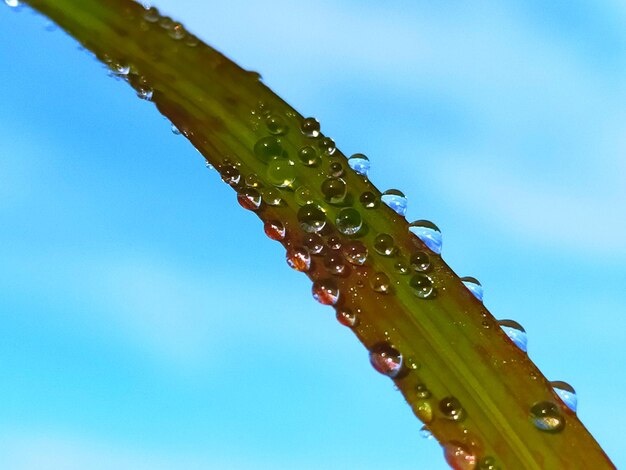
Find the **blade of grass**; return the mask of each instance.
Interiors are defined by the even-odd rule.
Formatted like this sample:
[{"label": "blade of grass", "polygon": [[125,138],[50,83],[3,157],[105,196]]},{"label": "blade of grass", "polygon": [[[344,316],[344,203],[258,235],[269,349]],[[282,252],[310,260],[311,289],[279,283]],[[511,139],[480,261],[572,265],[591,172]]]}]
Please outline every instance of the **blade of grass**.
[{"label": "blade of grass", "polygon": [[[330,260],[315,255],[307,274],[314,282],[332,282],[340,294],[336,307],[339,313],[349,310],[355,315],[354,333],[370,351],[394,351],[380,347],[392,347],[403,355],[403,365],[394,380],[415,413],[443,445],[449,463],[455,468],[490,468],[491,457],[499,468],[614,468],[609,459],[574,414],[557,398],[548,381],[523,352],[514,346],[485,307],[466,288],[440,257],[430,253],[429,274],[437,295],[426,300],[417,296],[410,282],[415,273],[403,274],[396,269],[397,262],[408,266],[411,254],[429,251],[422,242],[409,232],[406,220],[380,202],[381,193],[368,180],[350,169],[341,151],[328,152],[330,143],[322,135],[312,137],[300,131],[304,118],[262,84],[256,74],[244,70],[212,48],[200,42],[176,22],[129,0],[26,0],[29,5],[51,18],[133,86],[141,97],[151,99],[162,114],[168,117],[237,191],[240,202],[267,223],[278,222],[287,230],[282,242],[289,252],[305,245],[310,234],[302,230],[302,196],[293,189],[304,186],[309,189],[312,199],[323,211],[326,226],[321,232],[327,245],[339,240],[344,246],[357,240],[370,252],[364,266],[346,264],[343,275],[336,275],[337,256]],[[566,424],[559,432],[548,433],[538,430],[529,417],[532,405],[545,402],[554,404],[555,410],[544,422]],[[363,228],[354,235],[346,235],[337,230],[336,218],[344,207],[355,207],[361,216]],[[340,163],[348,195],[329,200],[330,188],[342,192],[334,178],[328,188],[329,164]],[[285,159],[269,164],[266,158],[259,158],[259,144],[278,145]],[[394,252],[391,257],[377,254],[377,235],[388,234],[393,240]],[[308,145],[316,150],[320,162],[313,166],[301,165],[297,154]],[[368,192],[373,195],[373,208],[363,204],[360,196]],[[392,359],[378,357],[379,369],[393,366]]]}]

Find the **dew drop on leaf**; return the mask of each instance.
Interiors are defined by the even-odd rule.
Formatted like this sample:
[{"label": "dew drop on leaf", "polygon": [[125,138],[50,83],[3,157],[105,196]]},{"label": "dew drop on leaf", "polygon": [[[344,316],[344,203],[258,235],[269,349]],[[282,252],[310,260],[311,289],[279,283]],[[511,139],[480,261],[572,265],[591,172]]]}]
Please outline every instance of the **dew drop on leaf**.
[{"label": "dew drop on leaf", "polygon": [[375,370],[382,374],[392,378],[396,377],[401,371],[403,364],[403,359],[401,353],[386,342],[382,342],[373,346],[370,350],[370,361]]},{"label": "dew drop on leaf", "polygon": [[467,276],[469,277],[462,277],[461,280],[465,286],[479,301],[483,302],[483,292],[484,294],[483,288],[480,282],[476,278]]},{"label": "dew drop on leaf", "polygon": [[442,234],[438,227],[432,222],[425,220],[419,220],[409,224],[409,230],[414,234],[435,254],[440,254],[442,247]]},{"label": "dew drop on leaf", "polygon": [[391,189],[386,191],[382,193],[381,200],[389,207],[397,213],[403,217],[406,213],[407,209],[408,201],[405,195],[400,191],[395,189]]},{"label": "dew drop on leaf", "polygon": [[527,336],[526,332],[522,326],[518,323],[512,320],[505,319],[498,322],[503,331],[504,331],[514,344],[524,352],[527,352]]},{"label": "dew drop on leaf", "polygon": [[320,303],[324,305],[334,305],[339,301],[340,292],[334,280],[330,279],[326,279],[322,280],[316,280],[313,284],[312,289],[313,297]]}]

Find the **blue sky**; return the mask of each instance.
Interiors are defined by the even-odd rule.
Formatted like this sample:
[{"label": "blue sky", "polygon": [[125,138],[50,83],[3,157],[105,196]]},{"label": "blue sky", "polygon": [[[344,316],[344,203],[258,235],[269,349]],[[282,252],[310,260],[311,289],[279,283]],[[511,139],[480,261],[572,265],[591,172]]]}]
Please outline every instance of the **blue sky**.
[{"label": "blue sky", "polygon": [[[446,469],[437,443],[419,437],[419,426],[391,383],[371,370],[365,350],[327,309],[310,300],[309,280],[287,268],[281,246],[263,237],[259,220],[239,208],[232,193],[183,137],[175,136],[151,104],[135,99],[132,89],[107,77],[106,71],[60,31],[48,31],[41,17],[0,7],[0,336],[0,459],[7,470],[150,469]],[[314,115],[346,154],[363,152],[372,160],[371,179],[382,189],[397,187],[409,196],[408,219],[433,219],[444,232],[444,258],[459,274],[477,276],[485,286],[485,303],[496,317],[517,319],[528,331],[530,356],[550,379],[569,381],[579,393],[579,416],[620,468],[626,465],[623,443],[626,387],[623,315],[626,296],[626,7],[619,1],[492,2],[404,1],[384,6],[379,2],[287,2],[162,0],[157,6],[185,23],[189,29],[245,67],[259,71],[267,84],[305,115]]]}]

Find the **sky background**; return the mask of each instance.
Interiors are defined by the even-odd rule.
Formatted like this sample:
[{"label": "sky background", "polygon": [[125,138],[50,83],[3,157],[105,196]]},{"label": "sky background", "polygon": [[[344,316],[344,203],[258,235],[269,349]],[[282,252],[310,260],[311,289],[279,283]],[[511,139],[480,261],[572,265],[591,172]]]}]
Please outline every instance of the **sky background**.
[{"label": "sky background", "polygon": [[[371,369],[365,351],[348,329],[336,324],[332,310],[311,300],[309,280],[285,266],[282,246],[264,237],[259,219],[238,207],[233,193],[182,136],[175,136],[152,104],[136,99],[131,88],[112,79],[68,37],[28,11],[15,12],[1,4],[0,17],[0,461],[4,470],[413,469],[446,469],[438,443],[419,437],[419,425],[391,382]],[[578,391],[580,417],[619,467],[625,467],[626,377],[624,330],[626,267],[626,7],[621,0],[513,1],[344,1],[293,2],[163,0],[155,4],[244,67],[259,71],[267,84],[303,114],[315,116],[345,154],[364,152],[372,162],[371,178],[380,189],[399,188],[409,196],[408,219],[432,219],[444,232],[444,258],[459,274],[476,276],[485,286],[485,303],[496,317],[517,319],[528,331],[530,356],[549,379],[569,381]]]}]

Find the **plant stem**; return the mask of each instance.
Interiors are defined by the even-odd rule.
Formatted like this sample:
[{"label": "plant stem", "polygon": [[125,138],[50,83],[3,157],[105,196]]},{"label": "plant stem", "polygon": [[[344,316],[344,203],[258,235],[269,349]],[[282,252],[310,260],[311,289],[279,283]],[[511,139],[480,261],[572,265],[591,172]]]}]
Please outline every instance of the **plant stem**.
[{"label": "plant stem", "polygon": [[[614,468],[609,459],[575,415],[559,400],[548,381],[526,355],[512,343],[483,304],[472,295],[446,263],[409,231],[407,221],[380,201],[381,194],[368,179],[352,171],[341,151],[325,152],[324,135],[310,137],[301,132],[303,117],[260,82],[258,75],[245,70],[194,37],[180,25],[130,0],[25,0],[29,5],[52,19],[157,106],[237,191],[240,201],[252,208],[265,223],[280,222],[287,232],[281,242],[289,252],[306,245],[309,233],[303,229],[302,198],[299,188],[307,188],[311,200],[324,211],[325,227],[320,232],[326,246],[323,256],[312,255],[312,263],[306,274],[315,282],[326,281],[336,284],[339,294],[336,310],[355,314],[354,333],[370,352],[388,351],[390,347],[402,354],[402,366],[394,381],[413,410],[443,446],[450,464],[455,468],[489,468],[489,458],[493,458],[498,469]],[[560,432],[549,433],[538,430],[530,418],[531,406],[543,402],[555,404],[554,419],[566,425]],[[416,295],[414,279],[425,279],[410,268],[410,257],[416,253],[426,253],[430,266],[425,274],[432,280],[436,294],[424,299]],[[337,241],[345,248],[354,242],[368,249],[367,261],[362,265],[351,265],[329,246]],[[338,229],[336,220],[343,208],[354,207],[362,218],[362,228],[352,236]],[[341,164],[347,195],[329,198],[329,167],[332,163]],[[259,142],[277,143],[280,148],[279,162],[259,156]],[[317,165],[303,165],[298,156],[302,148],[311,146],[317,152]],[[387,233],[394,241],[390,256],[380,255],[376,238]],[[372,209],[363,204],[360,196],[368,192],[374,195]],[[412,272],[403,274],[395,268],[401,262]],[[344,263],[344,273],[337,274],[336,263]],[[382,360],[383,367],[394,362]],[[342,185],[331,177],[331,184]]]}]

